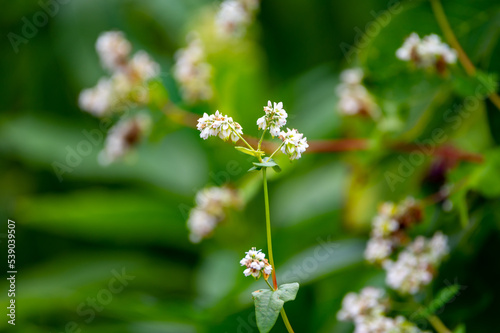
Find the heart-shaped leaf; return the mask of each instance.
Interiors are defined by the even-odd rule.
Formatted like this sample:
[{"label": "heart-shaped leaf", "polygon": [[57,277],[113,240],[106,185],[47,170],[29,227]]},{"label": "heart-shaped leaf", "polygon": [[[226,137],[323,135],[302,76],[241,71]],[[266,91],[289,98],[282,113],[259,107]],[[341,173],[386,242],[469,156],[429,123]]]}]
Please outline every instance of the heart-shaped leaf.
[{"label": "heart-shaped leaf", "polygon": [[[276,172],[281,172],[281,168],[280,167],[273,159],[265,158],[264,157],[263,162],[255,162],[253,163],[256,168],[256,170],[259,170],[263,167],[271,167]],[[248,171],[252,170],[254,169],[251,169]]]},{"label": "heart-shaped leaf", "polygon": [[268,333],[275,324],[281,310],[285,302],[294,300],[299,288],[299,283],[282,284],[276,291],[266,290],[258,290],[252,293],[255,305],[256,313],[256,320],[260,333]]}]

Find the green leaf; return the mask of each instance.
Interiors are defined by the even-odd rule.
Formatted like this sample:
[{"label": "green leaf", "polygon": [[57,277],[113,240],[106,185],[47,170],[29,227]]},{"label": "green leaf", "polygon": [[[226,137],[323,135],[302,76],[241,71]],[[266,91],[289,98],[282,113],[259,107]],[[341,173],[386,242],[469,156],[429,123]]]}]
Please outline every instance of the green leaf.
[{"label": "green leaf", "polygon": [[241,152],[252,156],[259,157],[264,155],[266,153],[263,151],[255,151],[248,148],[239,146],[235,146],[235,149]]},{"label": "green leaf", "polygon": [[464,324],[460,324],[460,325],[456,327],[456,329],[452,332],[455,333],[466,333],[466,329]]},{"label": "green leaf", "polygon": [[[271,167],[276,172],[281,172],[281,168],[280,167],[273,159],[265,158],[264,157],[263,162],[255,162],[253,163],[257,170],[259,170],[263,167]],[[249,171],[252,170],[251,168]]]},{"label": "green leaf", "polygon": [[258,290],[252,293],[255,304],[257,325],[261,333],[266,333],[270,331],[275,324],[281,310],[285,302],[294,300],[299,288],[299,283],[282,284],[276,291],[266,290]]}]

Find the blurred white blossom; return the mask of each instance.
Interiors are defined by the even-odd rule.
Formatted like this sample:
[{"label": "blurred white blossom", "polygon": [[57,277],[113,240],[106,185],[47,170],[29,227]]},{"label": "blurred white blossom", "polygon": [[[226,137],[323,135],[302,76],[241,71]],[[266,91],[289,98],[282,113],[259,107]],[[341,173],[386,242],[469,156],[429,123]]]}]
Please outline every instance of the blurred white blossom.
[{"label": "blurred white blossom", "polygon": [[299,132],[295,129],[290,130],[288,127],[287,132],[283,131],[280,132],[279,136],[283,143],[281,150],[283,153],[289,156],[290,160],[298,159],[301,158],[301,154],[305,152],[305,151],[309,146],[307,142],[307,138],[303,136],[303,134]]},{"label": "blurred white blossom", "polygon": [[440,232],[437,232],[430,241],[421,236],[417,237],[408,247],[399,254],[396,261],[388,260],[384,261],[383,267],[387,272],[386,281],[387,285],[403,294],[415,294],[431,282],[437,268],[440,264],[442,260],[448,253],[447,237]]},{"label": "blurred white blossom", "polygon": [[259,9],[259,0],[224,0],[221,4],[215,18],[215,25],[217,34],[222,38],[239,37],[243,36],[246,32],[247,28],[252,22],[255,16],[256,11]]},{"label": "blurred white blossom", "polygon": [[198,192],[195,199],[196,205],[191,211],[187,222],[187,226],[190,232],[189,238],[193,243],[197,243],[211,235],[216,226],[224,219],[226,215],[225,213],[226,209],[239,206],[240,202],[239,196],[237,192],[226,187],[208,187]]},{"label": "blurred white blossom", "polygon": [[265,115],[258,119],[257,122],[258,127],[263,130],[268,129],[273,137],[280,135],[280,130],[286,123],[286,119],[288,116],[286,112],[283,108],[283,103],[281,102],[272,104],[269,100],[268,103],[264,108]]},{"label": "blurred white blossom", "polygon": [[113,88],[112,81],[107,78],[101,78],[96,86],[92,88],[85,89],[80,93],[78,102],[81,109],[85,110],[93,115],[98,117],[102,116],[108,112],[111,108],[113,103]]},{"label": "blurred white blossom", "polygon": [[107,165],[112,163],[126,155],[141,139],[146,131],[149,129],[151,121],[148,115],[140,114],[129,119],[122,119],[110,129],[105,141],[104,148],[100,153],[98,157],[100,164]]},{"label": "blurred white blossom", "polygon": [[388,301],[383,290],[372,287],[366,287],[358,294],[352,292],[347,294],[342,301],[342,308],[337,314],[337,318],[342,321],[352,321],[355,326],[354,333],[423,333],[420,329],[409,321],[404,316],[399,316],[395,318],[387,317],[386,313],[388,309]]},{"label": "blurred white blossom", "polygon": [[233,121],[232,117],[228,117],[227,115],[223,115],[217,110],[215,114],[209,115],[206,113],[204,113],[203,117],[198,119],[197,129],[200,131],[200,137],[206,140],[209,136],[219,136],[221,139],[226,140],[230,139],[234,142],[238,142],[239,138],[238,134],[243,136],[242,128],[240,124],[234,121]]},{"label": "blurred white blossom", "polygon": [[181,92],[184,99],[191,103],[202,101],[210,100],[213,94],[212,87],[210,83],[212,72],[212,66],[206,62],[206,57],[204,48],[200,39],[195,36],[190,36],[189,39],[191,39],[187,47],[178,51],[175,56],[176,61],[172,71],[175,78],[180,85]]},{"label": "blurred white blossom", "polygon": [[102,64],[105,68],[113,72],[122,69],[126,66],[132,48],[130,43],[121,31],[109,31],[101,34],[96,41],[96,49]]},{"label": "blurred white blossom", "polygon": [[240,260],[240,265],[247,267],[243,272],[245,276],[250,276],[251,274],[254,278],[258,279],[262,274],[267,281],[269,276],[272,272],[272,267],[269,263],[267,259],[265,259],[265,254],[261,252],[263,250],[258,250],[254,247],[249,250],[244,258]]},{"label": "blurred white blossom", "polygon": [[435,68],[440,73],[444,72],[447,64],[454,64],[457,59],[457,52],[441,41],[440,37],[434,34],[428,35],[421,39],[418,34],[412,33],[405,41],[403,45],[395,52],[398,59],[405,61],[412,61],[417,67],[424,68]]},{"label": "blurred white blossom", "polygon": [[366,260],[372,263],[380,263],[391,255],[394,249],[401,245],[407,238],[405,231],[408,228],[422,220],[422,209],[417,201],[413,197],[408,197],[397,205],[392,202],[384,202],[379,206],[378,213],[372,220],[372,226],[371,237],[367,244],[364,255]]},{"label": "blurred white blossom", "polygon": [[148,54],[144,51],[138,51],[130,60],[131,46],[128,40],[126,40],[123,33],[118,31],[103,32],[99,37],[96,43],[96,48],[102,64],[111,73],[110,77],[101,78],[95,87],[83,90],[80,94],[79,99],[79,104],[80,108],[96,116],[101,117],[113,111],[118,110],[131,103],[147,104],[149,100],[149,95],[148,82],[160,74],[160,68],[158,64],[152,60]]},{"label": "blurred white blossom", "polygon": [[367,89],[362,85],[362,81],[364,74],[361,68],[345,69],[340,75],[340,84],[336,87],[336,92],[339,98],[338,104],[338,108],[341,114],[349,116],[357,115],[374,117],[378,116],[378,109]]}]

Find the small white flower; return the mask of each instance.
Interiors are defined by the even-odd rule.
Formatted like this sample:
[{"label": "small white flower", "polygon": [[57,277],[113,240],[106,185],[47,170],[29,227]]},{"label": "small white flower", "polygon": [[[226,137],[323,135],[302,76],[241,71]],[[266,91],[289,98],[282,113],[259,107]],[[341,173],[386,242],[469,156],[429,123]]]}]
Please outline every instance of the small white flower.
[{"label": "small white flower", "polygon": [[364,74],[362,69],[358,68],[354,68],[352,69],[347,69],[341,72],[340,77],[341,82],[336,89],[337,96],[339,97],[338,106],[339,110],[342,114],[352,116],[352,115],[375,116],[378,114],[378,110],[372,98],[365,87],[362,85],[362,81]]},{"label": "small white flower", "polygon": [[341,81],[345,83],[350,85],[354,85],[361,84],[364,74],[362,69],[360,68],[354,68],[350,69],[347,69],[341,72],[340,77]]},{"label": "small white flower", "polygon": [[218,36],[224,38],[238,38],[243,36],[246,32],[247,28],[252,22],[255,13],[259,7],[259,0],[224,0],[221,4],[215,19],[215,26]]},{"label": "small white flower", "polygon": [[359,295],[355,293],[348,293],[344,298],[342,302],[342,309],[337,313],[337,318],[344,321],[349,320],[356,320],[361,317],[377,315],[383,313],[386,309],[386,303],[384,299],[384,292],[383,290],[371,287],[366,287],[361,291]]},{"label": "small white flower", "polygon": [[131,45],[129,41],[125,38],[123,33],[119,31],[109,31],[101,34],[98,38],[96,44],[96,49],[98,53],[102,63],[104,67],[112,71],[120,70],[126,65],[128,57],[131,51]]},{"label": "small white flower", "polygon": [[280,135],[280,131],[282,126],[286,125],[286,118],[289,116],[283,108],[283,102],[274,103],[274,107],[270,100],[264,108],[265,115],[257,120],[257,124],[259,128],[263,130],[269,128],[270,132],[273,137]]},{"label": "small white flower", "polygon": [[386,317],[387,305],[387,301],[384,297],[384,291],[373,287],[366,287],[358,294],[352,292],[347,294],[342,301],[342,308],[337,314],[337,318],[342,321],[352,321],[355,325],[354,333],[423,333],[418,327],[411,323],[401,316],[394,318]]},{"label": "small white flower", "polygon": [[400,60],[409,61],[413,59],[413,58],[417,56],[416,51],[417,46],[419,45],[421,41],[419,36],[415,33],[412,33],[404,42],[402,46],[396,51],[396,55]]},{"label": "small white flower", "polygon": [[424,68],[435,68],[438,72],[442,73],[444,70],[443,66],[447,64],[452,64],[456,62],[457,58],[457,53],[445,43],[442,42],[440,37],[434,34],[428,35],[421,39],[416,33],[412,33],[405,41],[403,45],[396,51],[396,56],[401,60],[414,62],[417,67]]},{"label": "small white flower", "polygon": [[253,248],[249,250],[244,258],[240,260],[240,265],[247,267],[243,272],[246,277],[251,275],[258,279],[262,274],[266,280],[272,272],[272,267],[265,258],[265,254],[253,247]]},{"label": "small white flower", "polygon": [[307,142],[307,138],[303,137],[303,134],[300,133],[295,129],[290,130],[288,127],[287,132],[283,131],[280,132],[280,138],[284,143],[281,149],[283,153],[288,155],[291,160],[297,159],[301,158],[301,154],[305,152],[305,151],[309,146]]},{"label": "small white flower", "polygon": [[225,37],[229,37],[233,36],[238,37],[242,35],[245,31],[247,26],[251,20],[250,16],[241,2],[236,0],[227,0],[221,3],[219,12],[217,13],[215,22],[217,31],[220,36]]},{"label": "small white flower", "polygon": [[366,260],[373,263],[377,262],[381,262],[386,259],[391,255],[393,246],[391,241],[386,239],[378,238],[371,238],[367,244],[364,254]]},{"label": "small white flower", "polygon": [[92,88],[86,89],[81,92],[79,96],[79,107],[84,110],[96,116],[100,117],[104,115],[109,112],[113,105],[113,99],[114,89],[112,83],[112,81],[105,78],[101,78],[96,86]]},{"label": "small white flower", "polygon": [[91,113],[96,116],[102,116],[112,111],[120,110],[129,103],[147,104],[149,100],[147,81],[159,75],[160,69],[158,64],[154,62],[146,52],[142,51],[137,52],[130,61],[129,56],[131,49],[131,45],[125,38],[122,32],[116,31],[102,33],[95,44],[102,63],[104,67],[111,71],[111,77],[99,80],[98,84],[93,88],[83,90],[79,97],[79,105],[82,109]]},{"label": "small white flower", "polygon": [[386,282],[390,287],[397,290],[403,294],[415,294],[432,281],[433,275],[437,267],[448,252],[447,237],[438,231],[430,241],[422,237],[418,237],[404,250],[398,256],[397,261],[386,260],[383,268],[387,271]]},{"label": "small white flower", "polygon": [[228,117],[227,115],[223,115],[217,110],[215,114],[209,115],[206,113],[200,118],[198,120],[197,128],[200,132],[200,137],[206,140],[209,136],[219,136],[221,139],[226,140],[230,139],[234,142],[238,142],[239,138],[238,134],[243,136],[242,128],[240,124],[234,121],[233,121],[232,117]]}]

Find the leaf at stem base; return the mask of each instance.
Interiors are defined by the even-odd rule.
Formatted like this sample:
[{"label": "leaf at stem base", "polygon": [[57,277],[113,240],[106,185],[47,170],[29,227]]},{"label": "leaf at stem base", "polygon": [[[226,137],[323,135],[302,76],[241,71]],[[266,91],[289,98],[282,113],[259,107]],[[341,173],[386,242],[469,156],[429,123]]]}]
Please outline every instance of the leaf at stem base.
[{"label": "leaf at stem base", "polygon": [[257,325],[261,333],[268,333],[275,324],[281,310],[285,302],[294,300],[299,288],[299,283],[282,284],[276,291],[268,290],[258,290],[252,293],[255,305]]}]

